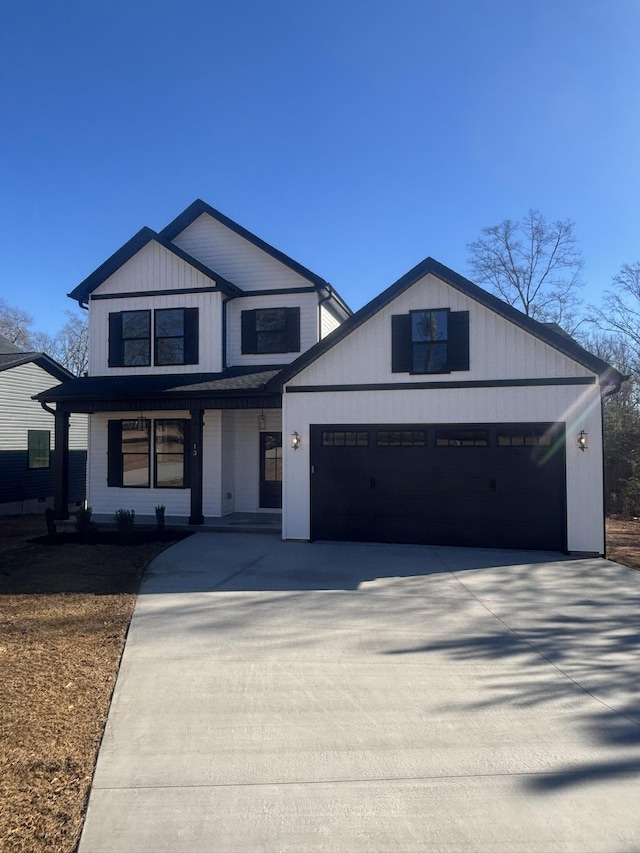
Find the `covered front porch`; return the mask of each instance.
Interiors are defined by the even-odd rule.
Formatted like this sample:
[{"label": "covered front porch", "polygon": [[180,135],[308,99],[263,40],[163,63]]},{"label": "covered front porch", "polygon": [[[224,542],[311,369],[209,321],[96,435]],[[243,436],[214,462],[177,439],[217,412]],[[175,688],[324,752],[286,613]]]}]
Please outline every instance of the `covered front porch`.
[{"label": "covered front porch", "polygon": [[[97,522],[109,521],[118,508],[134,509],[138,521],[155,520],[155,507],[164,506],[166,522],[203,526],[236,515],[229,523],[234,528],[248,523],[247,515],[276,515],[281,506],[282,457],[281,395],[264,389],[278,368],[232,368],[220,374],[193,374],[186,376],[149,376],[85,378],[67,382],[37,396],[43,405],[55,404],[56,445],[67,448],[69,412],[89,413],[89,447],[87,475],[87,500]],[[56,454],[54,510],[58,519],[68,518],[68,453]]]}]

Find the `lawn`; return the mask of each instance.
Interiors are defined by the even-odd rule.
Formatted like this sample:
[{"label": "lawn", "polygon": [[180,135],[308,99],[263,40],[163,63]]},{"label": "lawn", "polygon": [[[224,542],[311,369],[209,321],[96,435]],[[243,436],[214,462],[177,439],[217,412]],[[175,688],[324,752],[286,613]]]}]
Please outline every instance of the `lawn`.
[{"label": "lawn", "polygon": [[[152,534],[141,534],[131,544],[119,544],[112,533],[91,544],[76,543],[59,534],[56,543],[32,540],[46,532],[43,517],[0,518],[0,668],[2,675],[0,730],[0,847],[3,853],[73,853],[78,842],[97,753],[140,580],[149,562],[169,544],[170,535],[161,541]],[[640,520],[612,520],[608,520],[608,557],[640,570]]]}]

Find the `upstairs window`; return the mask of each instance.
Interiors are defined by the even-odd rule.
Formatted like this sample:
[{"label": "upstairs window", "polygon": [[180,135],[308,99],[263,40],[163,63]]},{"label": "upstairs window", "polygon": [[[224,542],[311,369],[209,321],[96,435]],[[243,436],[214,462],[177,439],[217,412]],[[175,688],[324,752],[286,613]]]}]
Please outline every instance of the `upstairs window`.
[{"label": "upstairs window", "polygon": [[403,315],[393,315],[392,320],[392,372],[420,375],[427,374],[439,374],[469,370],[469,312],[453,312],[448,309],[427,309],[408,312]]},{"label": "upstairs window", "polygon": [[257,309],[241,312],[241,348],[242,354],[260,354],[300,352],[300,310],[298,306],[294,308],[271,308]]},{"label": "upstairs window", "polygon": [[33,469],[50,468],[50,430],[28,430],[28,468]]},{"label": "upstairs window", "polygon": [[[171,309],[158,309],[153,312],[154,333],[153,360],[154,365],[170,365],[197,364],[199,359],[198,350],[198,308],[173,308]],[[147,310],[117,312],[109,314],[109,367],[135,367],[151,365],[151,311]]]},{"label": "upstairs window", "polygon": [[151,362],[151,312],[146,310],[126,311],[109,314],[109,366],[149,366]]}]

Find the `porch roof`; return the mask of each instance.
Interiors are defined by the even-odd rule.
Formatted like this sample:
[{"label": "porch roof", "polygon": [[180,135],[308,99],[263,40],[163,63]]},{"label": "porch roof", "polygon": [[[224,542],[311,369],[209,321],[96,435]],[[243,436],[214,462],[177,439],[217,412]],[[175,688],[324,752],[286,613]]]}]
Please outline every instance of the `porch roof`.
[{"label": "porch roof", "polygon": [[282,365],[272,366],[233,367],[219,373],[151,374],[124,376],[81,377],[69,380],[34,396],[40,403],[54,403],[61,408],[70,411],[130,410],[143,409],[188,408],[198,406],[202,408],[278,408],[281,404],[281,395],[272,391],[266,393],[265,386],[282,369]]}]

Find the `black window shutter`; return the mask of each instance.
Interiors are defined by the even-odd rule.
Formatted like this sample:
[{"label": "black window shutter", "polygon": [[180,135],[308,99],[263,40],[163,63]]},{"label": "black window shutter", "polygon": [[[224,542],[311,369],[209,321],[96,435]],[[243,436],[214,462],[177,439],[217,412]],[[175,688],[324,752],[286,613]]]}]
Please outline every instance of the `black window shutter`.
[{"label": "black window shutter", "polygon": [[114,367],[123,366],[122,322],[122,312],[109,313],[109,331],[108,354],[108,367]]},{"label": "black window shutter", "polygon": [[462,311],[460,312],[450,312],[448,320],[448,336],[449,340],[448,353],[448,369],[451,371],[458,371],[469,370],[469,311]]},{"label": "black window shutter", "polygon": [[108,487],[117,487],[122,486],[123,473],[122,470],[122,421],[116,420],[108,420]]},{"label": "black window shutter", "polygon": [[199,360],[199,323],[198,308],[186,308],[184,311],[184,364],[198,364]]},{"label": "black window shutter", "polygon": [[392,316],[392,372],[397,373],[410,373],[412,368],[411,318],[409,314]]},{"label": "black window shutter", "polygon": [[287,352],[300,352],[300,307],[294,307],[285,309],[286,347]]},{"label": "black window shutter", "polygon": [[256,310],[241,311],[241,350],[242,354],[252,354],[257,353],[256,313]]}]

